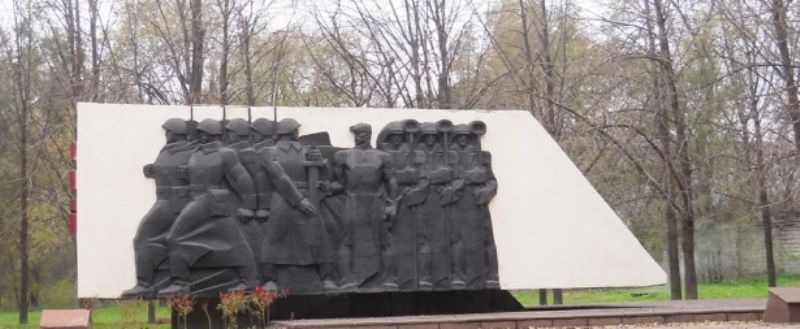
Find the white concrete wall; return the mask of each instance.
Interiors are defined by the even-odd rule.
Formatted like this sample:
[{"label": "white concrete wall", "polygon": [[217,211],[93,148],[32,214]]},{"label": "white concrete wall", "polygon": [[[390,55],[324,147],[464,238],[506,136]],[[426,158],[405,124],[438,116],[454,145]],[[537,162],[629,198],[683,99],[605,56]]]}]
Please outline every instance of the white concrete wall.
[{"label": "white concrete wall", "polygon": [[[379,109],[278,108],[278,118],[293,117],[302,123],[301,134],[329,131],[333,145],[346,147],[354,145],[348,127],[360,121],[373,125],[374,138],[386,122],[411,118],[422,121],[437,121],[446,117],[456,124],[479,120],[486,122],[488,130],[482,141],[483,148],[493,154],[493,166],[499,185],[498,193],[490,205],[498,254],[500,282],[503,289],[610,287],[659,285],[666,282],[666,275],[613,211],[555,142],[529,113],[522,111],[475,111]],[[170,117],[189,118],[189,108],[184,106],[159,106],[80,103],[78,107],[77,178],[78,202],[78,297],[114,298],[135,283],[132,241],[139,222],[155,200],[154,183],[142,175],[142,166],[153,161],[164,142],[161,124]],[[195,119],[221,118],[220,107],[195,107]],[[252,118],[263,117],[272,118],[272,108],[254,108]],[[227,117],[247,117],[245,108],[228,108]]]}]

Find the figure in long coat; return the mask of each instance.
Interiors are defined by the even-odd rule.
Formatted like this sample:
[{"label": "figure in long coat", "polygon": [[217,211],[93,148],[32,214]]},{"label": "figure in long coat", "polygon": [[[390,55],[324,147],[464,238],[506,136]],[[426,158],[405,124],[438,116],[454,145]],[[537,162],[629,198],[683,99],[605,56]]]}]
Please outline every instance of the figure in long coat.
[{"label": "figure in long coat", "polygon": [[172,282],[168,287],[159,291],[159,296],[182,295],[190,293],[190,269],[194,267],[215,268],[236,268],[239,279],[231,289],[248,289],[254,282],[256,273],[253,254],[234,216],[241,218],[253,218],[256,207],[256,199],[255,190],[250,176],[241,164],[235,151],[224,146],[221,141],[222,127],[219,121],[211,119],[205,119],[197,127],[200,144],[189,159],[186,171],[189,177],[192,200],[181,212],[168,235],[170,267]]},{"label": "figure in long coat", "polygon": [[188,128],[185,120],[177,118],[170,118],[161,126],[165,129],[166,144],[161,150],[153,163],[144,167],[144,177],[155,179],[157,199],[155,203],[143,218],[134,239],[134,250],[137,282],[136,286],[122,293],[122,298],[134,298],[139,297],[150,298],[154,297],[158,287],[154,286],[155,282],[155,273],[158,267],[166,261],[168,255],[167,242],[167,234],[179,213],[190,200],[188,180],[184,179],[178,174],[179,168],[186,165],[196,144],[187,140]]},{"label": "figure in long coat", "polygon": [[489,152],[481,151],[479,138],[487,130],[484,123],[476,120],[468,125],[457,125],[453,132],[453,142],[450,149],[454,156],[455,178],[450,187],[455,195],[449,208],[451,233],[453,268],[453,281],[465,282],[467,289],[499,289],[497,266],[497,256],[488,204],[497,192],[497,183],[491,168],[491,156]]},{"label": "figure in long coat", "polygon": [[[252,145],[245,151],[254,154],[256,160],[252,168],[247,169],[251,174],[257,190],[258,200],[258,210],[256,214],[256,220],[260,222],[264,222],[268,220],[272,196],[272,188],[266,173],[261,167],[258,153],[264,148],[274,146],[275,142],[274,137],[277,124],[274,122],[265,118],[258,118],[252,122],[251,127]],[[254,248],[260,248],[260,246],[254,246]],[[246,168],[249,165],[245,164]]]},{"label": "figure in long coat", "polygon": [[[256,198],[258,197],[258,186],[256,179],[261,170],[255,150],[251,147],[250,134],[250,125],[245,119],[239,118],[233,118],[225,124],[224,139],[227,147],[235,151],[241,163],[253,181],[255,190]],[[263,241],[263,231],[259,222],[250,218],[243,217],[239,219],[242,231],[253,254],[254,258],[254,262],[258,263],[261,242]],[[256,218],[263,214],[257,202]],[[260,275],[256,272],[256,282],[260,282]],[[237,206],[241,205],[242,200],[237,199]]]},{"label": "figure in long coat", "polygon": [[388,254],[389,238],[387,223],[396,215],[396,207],[397,183],[395,178],[392,158],[388,153],[372,148],[370,141],[372,134],[371,125],[362,123],[349,127],[355,136],[355,148],[335,152],[333,166],[334,182],[322,189],[332,193],[346,193],[343,227],[337,262],[341,279],[340,290],[345,291],[359,290],[366,291],[373,290],[377,291],[398,290],[396,275]]},{"label": "figure in long coat", "polygon": [[[300,143],[298,139],[300,125],[295,119],[287,118],[279,122],[278,127],[279,139],[273,147],[262,148],[259,155],[262,164],[279,168],[291,180],[291,186],[286,186],[272,196],[270,208],[270,217],[265,226],[265,237],[261,249],[261,264],[264,264],[265,289],[288,288],[297,293],[312,292],[318,291],[322,288],[329,290],[336,289],[332,274],[333,253],[322,218],[318,212],[309,212],[303,207],[298,206],[303,202],[310,203],[310,180],[319,178],[320,171],[325,169],[321,154]],[[318,198],[312,208],[319,209]]]}]

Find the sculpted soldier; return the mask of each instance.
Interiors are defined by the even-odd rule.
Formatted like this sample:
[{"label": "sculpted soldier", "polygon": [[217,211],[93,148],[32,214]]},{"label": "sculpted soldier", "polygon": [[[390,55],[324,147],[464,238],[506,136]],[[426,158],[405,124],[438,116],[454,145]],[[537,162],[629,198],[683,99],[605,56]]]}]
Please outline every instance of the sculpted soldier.
[{"label": "sculpted soldier", "polygon": [[421,240],[418,253],[419,263],[419,290],[442,289],[449,289],[452,285],[456,287],[463,286],[463,282],[450,282],[451,264],[448,221],[447,220],[445,188],[449,185],[453,178],[453,170],[450,166],[448,155],[444,147],[444,131],[448,126],[426,122],[421,124],[420,130],[421,140],[416,149],[424,154],[424,162],[421,167],[422,182],[421,187],[426,189],[425,199],[417,208],[415,215],[417,216],[420,228],[417,239]]},{"label": "sculpted soldier", "polygon": [[166,144],[161,150],[153,163],[144,166],[144,174],[146,178],[155,178],[157,199],[155,203],[142,220],[134,240],[134,249],[137,278],[137,285],[121,294],[123,298],[132,298],[139,297],[150,298],[154,297],[158,287],[154,286],[156,268],[167,259],[168,252],[167,245],[167,234],[179,213],[190,200],[188,185],[188,180],[182,179],[178,172],[180,167],[186,165],[196,143],[187,141],[188,130],[186,120],[175,118],[167,120],[162,126],[165,130]]},{"label": "sculpted soldier", "polygon": [[255,267],[253,255],[234,217],[247,218],[253,217],[256,206],[255,190],[250,177],[239,161],[235,151],[224,146],[221,141],[222,127],[218,120],[206,119],[199,123],[197,130],[200,144],[188,160],[187,170],[192,198],[188,205],[182,210],[168,235],[170,267],[172,283],[166,288],[159,291],[159,296],[165,296],[186,294],[190,293],[190,268],[235,268],[238,275],[238,283],[231,289],[246,289],[252,284],[255,274]]},{"label": "sculpted soldier", "polygon": [[484,288],[499,289],[496,252],[488,204],[497,192],[497,183],[491,169],[491,153],[481,151],[479,137],[485,133],[486,127],[483,122],[476,121],[466,125],[457,125],[453,132],[453,142],[450,149],[455,158],[455,179],[449,188],[454,194],[448,218],[451,222],[451,234],[454,281],[464,281],[469,289],[480,289]]},{"label": "sculpted soldier", "polygon": [[344,192],[346,196],[342,234],[338,257],[338,267],[342,282],[339,288],[342,292],[356,289],[385,291],[398,289],[395,275],[387,253],[389,243],[387,222],[396,215],[397,182],[395,178],[392,158],[388,153],[373,149],[370,142],[372,132],[369,124],[360,123],[350,127],[355,136],[355,148],[339,151],[334,154],[333,169],[334,183],[322,185],[323,190],[333,193]]},{"label": "sculpted soldier", "polygon": [[258,118],[252,122],[251,127],[252,142],[254,147],[259,150],[264,147],[273,146],[275,143],[274,137],[277,124],[271,120],[264,118]]},{"label": "sculpted soldier", "polygon": [[[233,118],[225,124],[225,129],[224,140],[227,147],[235,151],[241,163],[253,181],[257,197],[258,190],[257,177],[261,170],[259,166],[256,151],[251,147],[250,138],[250,125],[245,119],[239,118]],[[257,264],[259,258],[260,246],[263,239],[262,229],[257,221],[253,221],[253,217],[239,217],[240,225],[252,252],[254,257],[253,261]],[[257,208],[255,217],[264,216],[264,213],[256,202]],[[256,278],[256,282],[260,282],[260,278]],[[237,205],[242,203],[239,199]]]},{"label": "sculpted soldier", "polygon": [[[416,230],[418,225],[414,214],[416,206],[420,204],[425,198],[425,189],[420,186],[420,178],[419,167],[424,161],[424,154],[420,151],[414,150],[414,138],[420,124],[414,120],[391,122],[385,126],[379,135],[378,140],[379,149],[391,155],[395,170],[395,174],[398,185],[399,198],[397,208],[397,214],[390,224],[390,254],[396,266],[399,290],[413,290],[417,285],[416,278],[417,258],[416,260],[417,247]],[[431,288],[428,284],[425,288]]]},{"label": "sculpted soldier", "polygon": [[[256,167],[248,168],[256,187],[258,196],[258,210],[256,214],[256,220],[261,222],[266,221],[269,215],[270,206],[272,195],[272,190],[266,173],[260,166],[260,161],[257,156],[260,150],[266,147],[272,146],[276,143],[273,138],[276,124],[272,121],[265,118],[257,118],[251,125],[252,146],[246,151],[255,153],[255,163]],[[260,244],[251,246],[255,249],[260,253]],[[250,164],[245,164],[246,167]]]},{"label": "sculpted soldier", "polygon": [[246,119],[239,118],[233,118],[225,124],[225,130],[224,141],[226,146],[238,152],[250,146],[250,142],[249,138],[250,132],[250,126]]},{"label": "sculpted soldier", "polygon": [[336,288],[332,275],[333,254],[323,222],[316,211],[319,207],[318,199],[309,199],[309,187],[312,179],[318,179],[323,165],[321,153],[298,142],[300,124],[295,119],[288,118],[280,121],[278,125],[278,139],[275,146],[261,149],[259,156],[268,171],[282,171],[290,180],[289,184],[272,183],[275,189],[271,200],[270,217],[265,226],[265,237],[261,250],[261,261],[266,281],[264,288],[272,291],[278,287],[289,288],[298,293],[319,291],[321,287],[329,291]]}]

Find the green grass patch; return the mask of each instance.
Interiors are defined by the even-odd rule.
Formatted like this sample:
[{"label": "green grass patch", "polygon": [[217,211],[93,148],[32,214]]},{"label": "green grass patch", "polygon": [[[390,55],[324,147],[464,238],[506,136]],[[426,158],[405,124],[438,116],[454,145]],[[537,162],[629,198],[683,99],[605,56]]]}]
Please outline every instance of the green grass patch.
[{"label": "green grass patch", "polygon": [[[564,290],[563,295],[563,303],[573,305],[630,302],[655,301],[669,300],[669,286],[660,286],[637,288],[611,288]],[[766,278],[749,278],[718,283],[701,283],[698,287],[698,292],[700,299],[743,299],[766,298],[768,294]],[[539,306],[539,295],[537,290],[525,290],[512,292],[516,299],[526,307]],[[800,287],[800,277],[779,277],[777,286],[784,287]],[[552,304],[552,295],[551,292],[548,296],[548,301]]]},{"label": "green grass patch", "polygon": [[[96,307],[92,313],[92,328],[99,329],[166,329],[170,328],[169,324],[170,314],[168,307],[156,307],[156,317],[159,324],[147,324],[147,310],[146,303],[141,302],[136,305],[131,304],[119,303],[115,305],[102,306]],[[0,329],[38,329],[41,317],[41,310],[36,310],[29,312],[29,325],[18,325],[18,311],[0,311]]]}]

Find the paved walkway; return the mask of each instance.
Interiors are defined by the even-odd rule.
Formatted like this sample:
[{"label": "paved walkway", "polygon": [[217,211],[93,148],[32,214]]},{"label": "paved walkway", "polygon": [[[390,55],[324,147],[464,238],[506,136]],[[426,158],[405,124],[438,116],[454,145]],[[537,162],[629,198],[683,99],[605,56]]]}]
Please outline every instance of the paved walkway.
[{"label": "paved walkway", "polygon": [[477,314],[411,316],[386,317],[281,321],[274,321],[277,326],[291,328],[362,328],[407,329],[504,328],[590,327],[603,328],[685,328],[712,329],[733,328],[737,329],[758,328],[796,328],[800,326],[770,325],[764,324],[759,321],[766,305],[766,299],[754,299],[753,300],[673,301],[628,303],[576,306],[541,307],[518,312],[509,312]]},{"label": "paved walkway", "polygon": [[768,324],[761,322],[709,322],[705,323],[677,323],[658,325],[620,325],[614,326],[588,327],[594,329],[638,329],[642,328],[651,329],[673,329],[677,328],[690,329],[781,329],[798,328],[798,324]]}]

